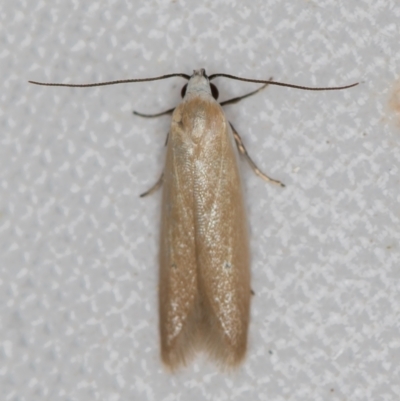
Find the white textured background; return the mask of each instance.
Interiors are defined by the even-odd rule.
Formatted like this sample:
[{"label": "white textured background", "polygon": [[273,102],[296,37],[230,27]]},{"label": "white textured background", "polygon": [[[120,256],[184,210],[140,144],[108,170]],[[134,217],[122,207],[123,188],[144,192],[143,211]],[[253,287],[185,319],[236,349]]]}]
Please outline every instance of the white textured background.
[{"label": "white textured background", "polygon": [[[400,187],[399,178],[400,146],[400,72],[400,3],[394,0],[308,1],[277,0],[239,1],[87,1],[3,0],[0,6],[1,27],[0,241],[0,387],[1,401],[165,400],[308,400],[391,401],[400,399]],[[158,82],[90,89],[43,88],[27,84],[27,80],[82,82],[153,76],[174,72],[190,73],[202,66],[210,73],[221,72],[306,85],[341,85],[363,80],[363,85],[341,92],[304,92],[273,86],[252,98],[226,108],[227,117],[236,125],[251,155],[264,171],[288,185],[283,189],[264,183],[243,163],[252,248],[253,299],[248,358],[236,374],[222,374],[201,357],[174,377],[165,372],[159,360],[157,300],[157,264],[160,192],[144,200],[137,197],[157,180],[163,165],[163,146],[170,118],[147,120],[131,115],[132,109],[155,113],[178,104],[182,78]],[[222,100],[254,89],[257,85],[217,79]]]}]

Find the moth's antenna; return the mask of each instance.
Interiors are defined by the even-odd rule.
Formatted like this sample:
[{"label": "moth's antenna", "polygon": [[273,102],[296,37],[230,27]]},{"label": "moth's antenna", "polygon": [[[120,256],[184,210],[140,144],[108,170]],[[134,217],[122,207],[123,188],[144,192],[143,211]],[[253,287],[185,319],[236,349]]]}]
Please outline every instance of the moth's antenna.
[{"label": "moth's antenna", "polygon": [[267,80],[260,80],[244,78],[239,77],[228,74],[218,73],[220,74],[213,74],[208,77],[210,81],[218,77],[224,77],[236,80],[244,81],[246,82],[261,83],[280,86],[288,87],[298,89],[314,91],[339,90],[350,88],[355,86],[359,84],[358,82],[350,85],[334,87],[312,87],[302,86],[284,83],[275,81]]},{"label": "moth's antenna", "polygon": [[186,74],[180,73],[175,73],[173,74],[169,74],[161,76],[151,78],[133,79],[120,80],[103,82],[86,84],[74,84],[52,83],[48,83],[33,81],[27,81],[30,83],[37,85],[48,86],[71,87],[77,87],[81,88],[88,87],[102,86],[120,84],[126,83],[145,82],[150,81],[161,80],[173,77],[181,77],[189,81],[190,76]]}]

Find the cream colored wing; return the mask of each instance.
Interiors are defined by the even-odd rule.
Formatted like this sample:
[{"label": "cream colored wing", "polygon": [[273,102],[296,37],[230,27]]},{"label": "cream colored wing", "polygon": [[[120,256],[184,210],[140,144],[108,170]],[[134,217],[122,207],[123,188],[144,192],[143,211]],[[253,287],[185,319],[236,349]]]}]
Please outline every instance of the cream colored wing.
[{"label": "cream colored wing", "polygon": [[[191,315],[194,320],[193,314],[197,291],[197,282],[193,196],[193,174],[191,150],[186,141],[186,136],[181,127],[173,122],[169,135],[166,162],[164,172],[161,228],[160,249],[159,300],[161,347],[162,361],[172,370],[187,362],[194,348],[195,338],[195,324],[188,324]],[[179,118],[179,106],[173,115],[173,121]]]},{"label": "cream colored wing", "polygon": [[163,361],[172,369],[186,363],[194,351],[203,348],[223,366],[233,366],[240,362],[246,351],[250,293],[249,253],[247,227],[236,151],[229,125],[220,106],[210,97],[195,96],[183,102],[174,112],[169,139],[164,177],[160,261],[160,330]]},{"label": "cream colored wing", "polygon": [[199,295],[201,300],[204,320],[204,343],[208,352],[225,366],[234,366],[242,360],[246,351],[250,301],[250,262],[247,223],[240,176],[237,161],[237,152],[230,127],[219,105],[215,104],[216,109],[212,119],[216,123],[203,135],[196,152],[194,179],[195,230]]}]

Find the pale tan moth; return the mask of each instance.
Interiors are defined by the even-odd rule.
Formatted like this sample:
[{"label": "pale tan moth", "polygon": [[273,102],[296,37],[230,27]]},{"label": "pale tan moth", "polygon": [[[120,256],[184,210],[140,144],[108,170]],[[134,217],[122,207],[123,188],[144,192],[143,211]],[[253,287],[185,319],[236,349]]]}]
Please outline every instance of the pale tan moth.
[{"label": "pale tan moth", "polygon": [[[34,84],[51,86],[86,87],[158,80],[173,77],[181,77],[189,80],[182,90],[183,101],[176,108],[152,115],[134,113],[141,116],[152,117],[172,113],[172,121],[168,137],[165,168],[158,182],[142,196],[148,195],[163,184],[162,214],[159,261],[159,319],[162,361],[172,370],[186,364],[197,351],[203,350],[223,368],[237,367],[246,354],[251,292],[250,283],[250,261],[248,231],[241,182],[237,160],[239,154],[245,157],[254,171],[267,181],[284,186],[281,182],[271,178],[261,172],[249,156],[238,133],[228,121],[221,106],[234,103],[258,92],[269,84],[308,90],[338,90],[353,87],[357,84],[338,87],[312,88],[266,80],[247,79],[225,74],[207,75],[204,69],[194,71],[192,76],[184,74],[171,74],[153,78],[123,80],[90,84],[66,84],[30,82]],[[218,103],[218,91],[210,81],[217,77],[225,77],[237,80],[265,84],[261,88],[246,95]]]}]

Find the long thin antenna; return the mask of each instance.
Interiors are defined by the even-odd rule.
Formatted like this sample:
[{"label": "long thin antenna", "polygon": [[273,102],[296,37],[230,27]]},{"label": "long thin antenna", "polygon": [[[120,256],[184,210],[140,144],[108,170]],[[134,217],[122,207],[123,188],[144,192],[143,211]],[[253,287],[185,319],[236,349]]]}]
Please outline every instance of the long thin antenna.
[{"label": "long thin antenna", "polygon": [[246,82],[261,83],[280,86],[288,87],[298,89],[314,91],[336,90],[340,90],[350,88],[355,86],[359,84],[358,82],[350,85],[335,87],[312,87],[302,86],[284,83],[268,80],[260,80],[243,78],[235,76],[228,74],[218,73],[220,74],[213,74],[208,77],[210,81],[218,77],[224,77],[236,80],[244,81]]},{"label": "long thin antenna", "polygon": [[71,87],[77,87],[81,88],[88,87],[103,86],[110,85],[127,83],[142,82],[160,80],[169,78],[174,77],[181,77],[189,81],[190,76],[186,74],[180,73],[175,73],[173,74],[169,74],[161,76],[151,78],[135,79],[120,80],[104,82],[97,83],[83,84],[74,84],[52,83],[48,83],[33,81],[27,81],[30,83],[37,85],[48,86]]}]

